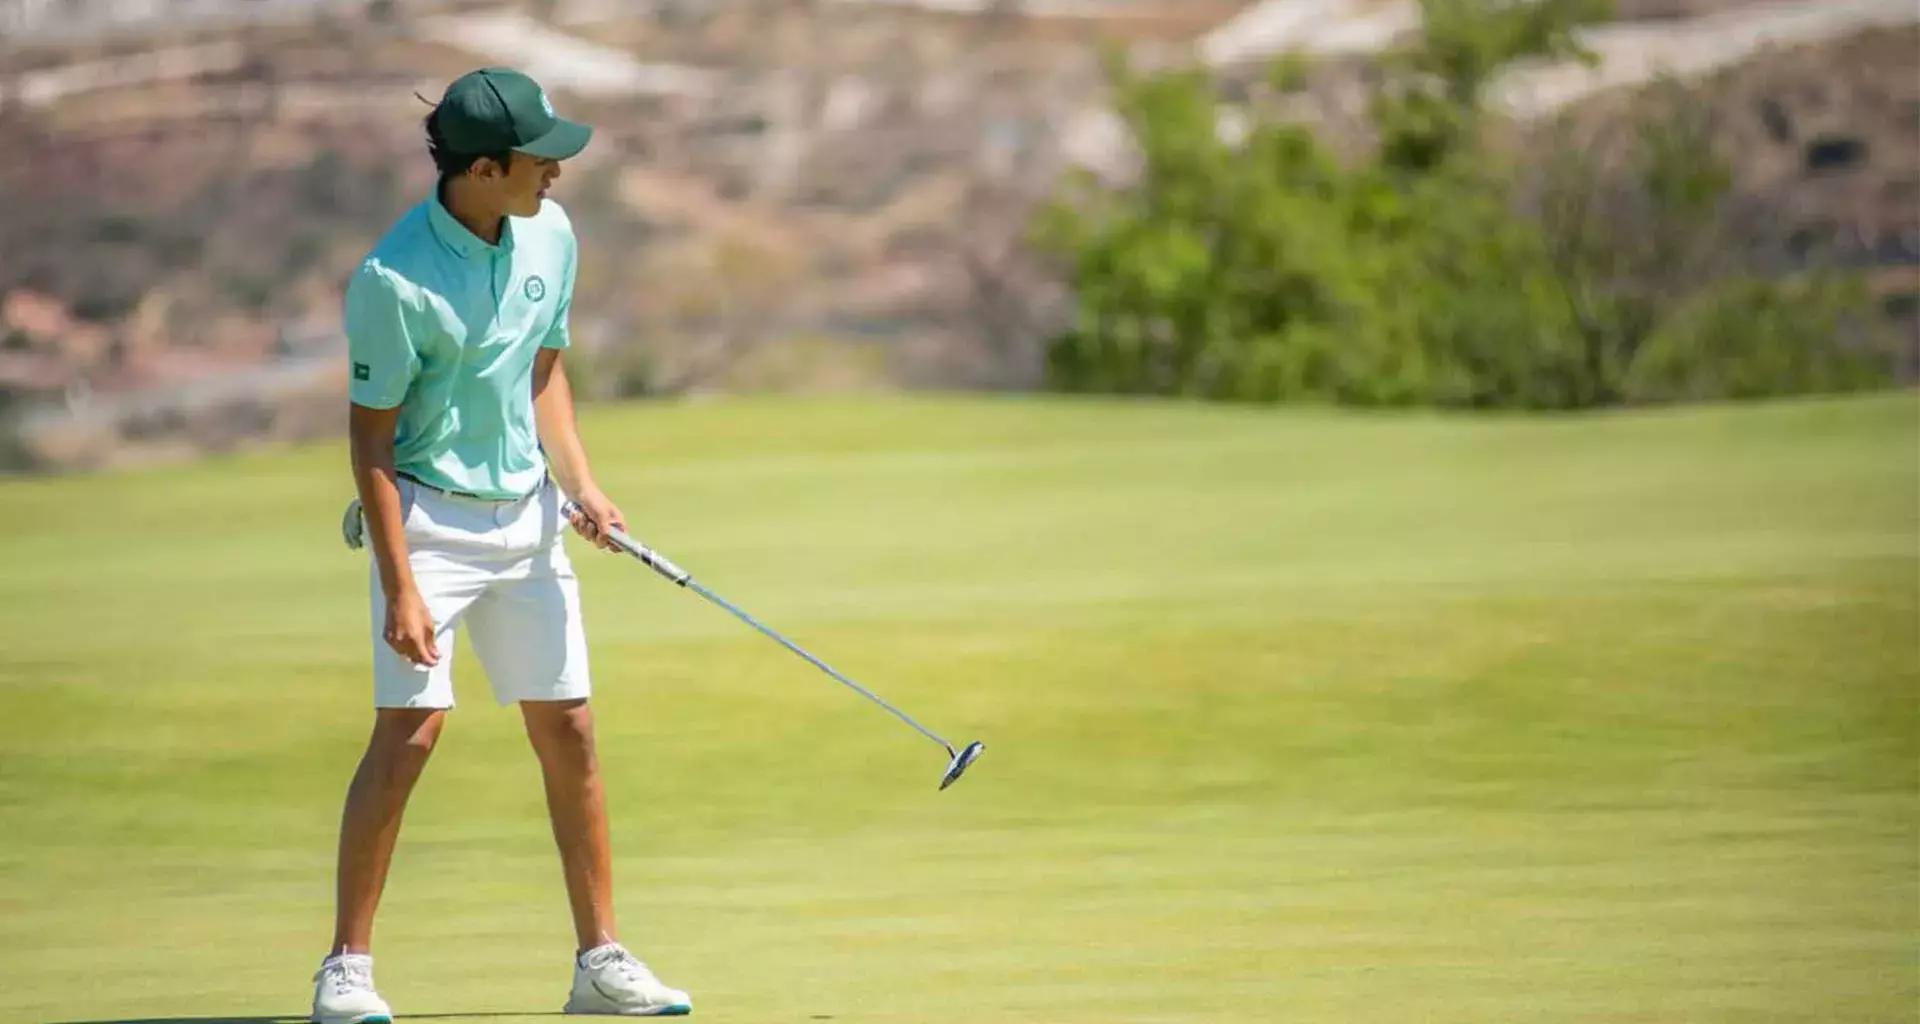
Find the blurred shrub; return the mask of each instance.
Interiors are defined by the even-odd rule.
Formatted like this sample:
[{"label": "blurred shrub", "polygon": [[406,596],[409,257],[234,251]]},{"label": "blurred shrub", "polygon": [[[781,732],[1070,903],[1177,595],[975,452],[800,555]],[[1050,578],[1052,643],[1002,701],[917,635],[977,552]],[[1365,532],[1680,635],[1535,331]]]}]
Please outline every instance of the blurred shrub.
[{"label": "blurred shrub", "polygon": [[[1718,282],[1693,295],[1648,338],[1625,375],[1626,398],[1636,402],[1753,398],[1806,391],[1830,393],[1866,389],[1882,384],[1886,378],[1883,341],[1870,321],[1862,325],[1854,314],[1873,303],[1869,292],[1857,281],[1823,275],[1802,281],[1780,282],[1748,278]],[[1861,335],[1854,345],[1845,343],[1850,322]],[[1842,339],[1831,344],[1809,344],[1808,339]]]},{"label": "blurred shrub", "polygon": [[[1107,62],[1118,110],[1138,149],[1133,181],[1117,189],[1080,174],[1035,222],[1037,247],[1064,263],[1079,306],[1075,325],[1049,345],[1047,379],[1058,390],[1180,395],[1249,401],[1322,400],[1371,405],[1568,408],[1688,398],[1750,397],[1868,386],[1891,380],[1889,354],[1875,343],[1843,344],[1840,316],[1859,295],[1843,279],[1817,286],[1775,286],[1740,264],[1742,213],[1711,142],[1709,114],[1670,88],[1630,139],[1581,139],[1563,129],[1551,154],[1503,152],[1485,108],[1486,86],[1515,60],[1584,58],[1572,30],[1607,14],[1607,0],[1423,0],[1426,33],[1383,60],[1370,82],[1369,120],[1377,142],[1363,158],[1343,160],[1311,130],[1282,116],[1284,104],[1248,105],[1253,124],[1238,140],[1220,130],[1224,115],[1208,74],[1194,69],[1139,75],[1116,57]],[[1271,82],[1282,94],[1301,85],[1299,60],[1276,63]]]},{"label": "blurred shrub", "polygon": [[43,468],[42,463],[28,442],[23,428],[21,413],[27,403],[20,394],[4,386],[0,386],[0,476],[17,473],[22,474]]}]

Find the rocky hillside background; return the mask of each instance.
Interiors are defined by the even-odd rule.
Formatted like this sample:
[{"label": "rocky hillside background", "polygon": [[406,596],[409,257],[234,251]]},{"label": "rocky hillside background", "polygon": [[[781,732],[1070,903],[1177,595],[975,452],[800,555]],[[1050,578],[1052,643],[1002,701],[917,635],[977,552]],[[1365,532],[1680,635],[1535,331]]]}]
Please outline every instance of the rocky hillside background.
[{"label": "rocky hillside background", "polygon": [[[1126,149],[1104,114],[1098,46],[1120,42],[1146,60],[1173,60],[1217,40],[1248,4],[1200,0],[1076,6],[1071,14],[1023,14],[1005,2],[958,14],[880,2],[315,4],[322,16],[255,24],[224,21],[0,50],[0,220],[0,412],[16,424],[4,461],[43,468],[137,462],[339,429],[338,294],[351,265],[393,217],[431,188],[419,119],[450,77],[482,63],[515,63],[549,82],[569,110],[600,127],[596,142],[559,183],[586,250],[574,315],[593,393],[615,397],[749,388],[1032,387],[1041,339],[1061,321],[1064,295],[1024,247],[1028,211],[1071,166],[1120,174]],[[1768,247],[1782,271],[1831,262],[1878,267],[1887,316],[1913,321],[1920,251],[1920,30],[1911,21],[1765,50],[1694,83],[1767,230],[1742,243]],[[1624,0],[1623,18],[1739,18],[1740,0]],[[1557,112],[1589,125],[1583,145],[1604,145],[1605,125],[1632,113],[1634,93],[1596,92]],[[1364,52],[1332,58],[1308,116],[1343,132],[1341,76],[1365,74]],[[1255,92],[1264,65],[1257,52],[1220,62],[1224,89]],[[1516,138],[1545,130],[1538,115],[1516,117]]]}]

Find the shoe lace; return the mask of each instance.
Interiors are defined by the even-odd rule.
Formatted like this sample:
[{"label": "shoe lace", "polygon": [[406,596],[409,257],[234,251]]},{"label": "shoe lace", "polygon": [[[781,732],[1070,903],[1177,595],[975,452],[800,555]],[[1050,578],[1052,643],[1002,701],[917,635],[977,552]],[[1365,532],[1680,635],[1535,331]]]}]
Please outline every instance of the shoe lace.
[{"label": "shoe lace", "polygon": [[334,994],[347,994],[359,991],[370,991],[373,987],[371,966],[364,963],[355,961],[336,961],[323,969],[322,974],[329,981]]},{"label": "shoe lace", "polygon": [[646,964],[621,946],[612,951],[607,963],[612,966],[624,977],[630,979],[657,983],[658,979]]}]

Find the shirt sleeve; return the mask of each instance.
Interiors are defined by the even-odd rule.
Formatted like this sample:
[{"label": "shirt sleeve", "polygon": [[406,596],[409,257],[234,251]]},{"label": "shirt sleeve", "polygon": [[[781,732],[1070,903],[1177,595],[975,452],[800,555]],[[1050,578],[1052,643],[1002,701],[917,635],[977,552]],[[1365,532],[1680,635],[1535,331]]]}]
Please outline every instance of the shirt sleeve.
[{"label": "shirt sleeve", "polygon": [[552,325],[542,341],[541,347],[549,349],[565,349],[571,346],[569,316],[574,287],[578,254],[577,241],[568,223],[564,236],[565,260],[559,291],[559,302]]},{"label": "shirt sleeve", "polygon": [[344,322],[351,365],[349,393],[353,403],[375,409],[391,409],[402,402],[420,369],[418,341],[407,304],[402,301],[394,281],[374,266],[364,264],[349,283],[344,302]]}]

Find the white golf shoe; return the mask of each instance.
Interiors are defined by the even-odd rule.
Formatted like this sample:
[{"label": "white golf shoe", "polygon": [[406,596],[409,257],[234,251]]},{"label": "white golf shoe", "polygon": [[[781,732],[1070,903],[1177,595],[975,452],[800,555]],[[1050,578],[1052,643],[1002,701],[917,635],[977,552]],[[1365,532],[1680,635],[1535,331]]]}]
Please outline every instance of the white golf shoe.
[{"label": "white golf shoe", "polygon": [[680,1016],[692,1013],[691,1000],[687,993],[665,986],[646,965],[617,943],[609,943],[588,951],[576,960],[571,997],[564,1008],[564,1013],[633,1016]]},{"label": "white golf shoe", "polygon": [[392,1014],[388,1005],[375,991],[372,973],[373,962],[371,956],[359,954],[344,954],[325,959],[314,978],[316,985],[311,1021],[315,1024],[391,1024]]}]

